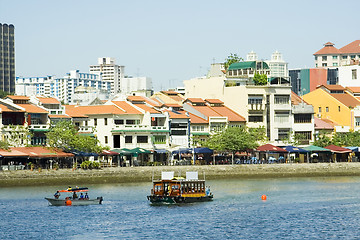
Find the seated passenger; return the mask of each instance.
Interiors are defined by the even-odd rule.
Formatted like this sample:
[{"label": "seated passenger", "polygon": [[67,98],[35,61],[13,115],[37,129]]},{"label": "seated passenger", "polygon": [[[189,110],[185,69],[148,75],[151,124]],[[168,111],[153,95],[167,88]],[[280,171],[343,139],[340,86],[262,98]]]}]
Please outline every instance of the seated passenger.
[{"label": "seated passenger", "polygon": [[89,199],[89,197],[87,193],[86,193],[84,198],[87,199]]},{"label": "seated passenger", "polygon": [[84,198],[84,196],[82,192],[80,195],[80,200],[83,200]]},{"label": "seated passenger", "polygon": [[59,191],[57,191],[54,195],[55,199],[58,199],[60,195]]}]

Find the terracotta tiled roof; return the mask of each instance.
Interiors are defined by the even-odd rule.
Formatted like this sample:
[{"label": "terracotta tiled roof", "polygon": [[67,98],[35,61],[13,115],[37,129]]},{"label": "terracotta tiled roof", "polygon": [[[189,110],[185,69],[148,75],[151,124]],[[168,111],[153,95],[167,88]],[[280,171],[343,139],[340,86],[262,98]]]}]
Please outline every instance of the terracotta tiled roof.
[{"label": "terracotta tiled roof", "polygon": [[0,102],[0,112],[26,112],[23,110],[17,109],[12,107],[8,105],[2,104]]},{"label": "terracotta tiled roof", "polygon": [[319,88],[324,87],[329,90],[331,91],[332,90],[344,90],[342,91],[346,90],[343,86],[339,85],[321,85],[316,88]]},{"label": "terracotta tiled roof", "polygon": [[37,98],[41,103],[46,104],[60,104],[60,100],[59,102],[56,98],[52,98],[48,97],[50,98],[41,97],[37,97]]},{"label": "terracotta tiled roof", "polygon": [[157,110],[152,107],[150,107],[145,104],[134,104],[135,106],[140,108],[147,112],[152,113],[161,113],[161,112]]},{"label": "terracotta tiled roof", "polygon": [[180,108],[183,106],[179,104],[163,104],[162,107],[176,107]]},{"label": "terracotta tiled roof", "polygon": [[21,152],[12,148],[10,148],[10,151],[6,150],[0,149],[0,155],[4,157],[28,157],[29,155],[23,152]]},{"label": "terracotta tiled roof", "polygon": [[335,54],[339,54],[341,53],[339,49],[335,48],[333,43],[327,42],[329,43],[324,44],[325,46],[321,49],[312,55],[318,55]]},{"label": "terracotta tiled roof", "polygon": [[189,113],[190,118],[191,122],[191,124],[207,124],[208,122],[208,120],[206,120],[193,114]]},{"label": "terracotta tiled roof", "polygon": [[69,115],[69,116],[74,118],[75,117],[87,118],[87,114],[86,116],[85,114],[78,111],[77,112],[77,107],[79,106],[73,105],[64,105],[65,109],[65,113]]},{"label": "terracotta tiled roof", "polygon": [[184,111],[179,111],[175,112],[171,111],[165,111],[169,113],[170,118],[177,119],[187,119],[189,118]]},{"label": "terracotta tiled roof", "polygon": [[44,109],[32,104],[16,104],[19,106],[25,109],[26,112],[31,113],[48,113],[48,111],[44,110]]},{"label": "terracotta tiled roof", "polygon": [[347,87],[347,89],[351,91],[353,93],[360,93],[360,87]]},{"label": "terracotta tiled roof", "polygon": [[49,118],[72,118],[70,116],[66,115],[48,115]]},{"label": "terracotta tiled roof", "polygon": [[[124,112],[120,114],[141,114],[143,113],[139,111],[130,104],[125,101],[112,101],[112,103],[113,103],[117,106],[121,108]],[[101,106],[105,106],[107,105],[103,105]]]},{"label": "terracotta tiled roof", "polygon": [[343,93],[339,93],[341,94],[329,94],[343,104],[348,107],[352,107],[352,108],[357,106],[360,105],[360,101],[356,98],[349,94]]},{"label": "terracotta tiled roof", "polygon": [[144,97],[140,96],[129,96],[128,95],[127,100],[131,102],[135,101],[136,102],[141,102],[139,101],[144,102],[145,102],[145,101]]},{"label": "terracotta tiled roof", "polygon": [[233,122],[246,122],[246,119],[242,116],[229,108],[225,106],[218,106],[220,107],[214,106],[215,107],[210,107],[222,116],[227,117],[228,117],[228,121]]},{"label": "terracotta tiled roof", "polygon": [[176,95],[179,93],[175,91],[161,91],[161,93],[168,95]]},{"label": "terracotta tiled roof", "polygon": [[30,98],[26,96],[11,95],[8,95],[7,98],[9,98],[13,100],[30,100]]},{"label": "terracotta tiled roof", "polygon": [[356,54],[360,53],[360,40],[356,40],[351,43],[339,49],[341,53],[348,53],[346,54],[356,53]]},{"label": "terracotta tiled roof", "polygon": [[181,102],[185,99],[183,97],[177,96],[169,96],[170,98],[178,102]]},{"label": "terracotta tiled roof", "polygon": [[219,99],[205,99],[205,101],[211,104],[224,104],[224,102]]},{"label": "terracotta tiled roof", "polygon": [[317,130],[332,130],[334,129],[334,125],[329,122],[323,120],[318,118],[314,117],[314,128]]},{"label": "terracotta tiled roof", "polygon": [[205,101],[201,98],[187,98],[186,101],[190,101],[192,103],[205,103]]},{"label": "terracotta tiled roof", "polygon": [[298,105],[298,104],[303,102],[309,105],[309,104],[305,101],[299,96],[292,91],[291,94],[291,101],[292,105]]}]

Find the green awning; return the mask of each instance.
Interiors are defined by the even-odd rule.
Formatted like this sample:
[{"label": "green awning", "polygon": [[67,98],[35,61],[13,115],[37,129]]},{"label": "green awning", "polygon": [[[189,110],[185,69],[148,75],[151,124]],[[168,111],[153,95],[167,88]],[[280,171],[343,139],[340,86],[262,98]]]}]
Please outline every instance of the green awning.
[{"label": "green awning", "polygon": [[309,145],[311,146],[304,147],[302,148],[310,152],[331,152],[331,150],[324,148],[313,145]]},{"label": "green awning", "polygon": [[[229,66],[228,70],[232,70],[245,69],[256,69],[257,62],[255,61],[247,61],[243,62],[238,62],[234,63]],[[269,69],[269,67],[267,63],[265,62],[261,62],[263,67],[263,69]]]},{"label": "green awning", "polygon": [[86,136],[94,137],[96,136],[92,133],[78,133],[79,135]]},{"label": "green awning", "polygon": [[47,132],[50,130],[48,129],[42,129],[32,128],[34,129],[30,129],[30,131],[37,132]]},{"label": "green awning", "polygon": [[196,136],[203,135],[211,135],[207,132],[193,132],[192,135],[198,135]]}]

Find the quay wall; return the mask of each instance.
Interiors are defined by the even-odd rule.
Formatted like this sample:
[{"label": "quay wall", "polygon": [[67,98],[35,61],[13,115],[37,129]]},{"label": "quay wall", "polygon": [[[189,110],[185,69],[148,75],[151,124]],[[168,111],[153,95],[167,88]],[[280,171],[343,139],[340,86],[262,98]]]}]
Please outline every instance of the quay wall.
[{"label": "quay wall", "polygon": [[206,180],[245,178],[268,178],[291,177],[315,177],[338,176],[360,176],[360,163],[351,162],[349,163],[314,163],[310,164],[306,163],[300,164],[260,164],[238,165],[227,165],[175,166],[128,167],[120,167],[106,168],[95,170],[84,170],[80,169],[74,170],[70,169],[48,170],[44,169],[40,172],[35,170],[0,171],[0,187],[27,186],[77,185],[115,183],[138,182],[151,182],[153,176],[159,180],[162,171],[174,171],[177,177],[180,172],[183,177],[187,171],[197,171],[201,180],[205,174]]}]

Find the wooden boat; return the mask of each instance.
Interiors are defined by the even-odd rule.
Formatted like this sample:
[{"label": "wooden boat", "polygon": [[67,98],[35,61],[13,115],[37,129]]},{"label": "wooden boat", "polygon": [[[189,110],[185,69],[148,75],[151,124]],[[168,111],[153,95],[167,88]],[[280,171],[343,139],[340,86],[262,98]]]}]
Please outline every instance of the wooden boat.
[{"label": "wooden boat", "polygon": [[174,172],[162,172],[161,180],[153,180],[153,187],[151,190],[151,195],[147,196],[147,199],[153,204],[168,204],[189,203],[198,202],[213,201],[213,195],[210,191],[210,188],[205,186],[205,180],[199,180],[197,172],[186,172],[186,178],[180,177],[174,177]]},{"label": "wooden boat", "polygon": [[[69,187],[67,190],[59,190],[55,193],[54,198],[49,198],[45,197],[45,198],[51,205],[56,206],[74,206],[87,205],[91,205],[102,204],[103,199],[102,197],[98,197],[95,199],[90,199],[84,196],[82,197],[77,195],[78,192],[82,195],[83,191],[84,193],[85,191],[87,196],[88,188],[75,188],[73,189]],[[60,193],[70,193],[64,198],[60,198]]]}]

